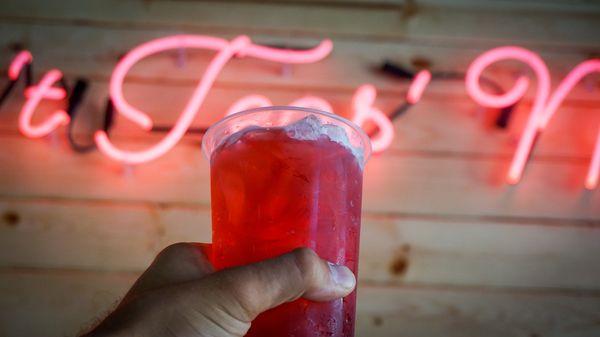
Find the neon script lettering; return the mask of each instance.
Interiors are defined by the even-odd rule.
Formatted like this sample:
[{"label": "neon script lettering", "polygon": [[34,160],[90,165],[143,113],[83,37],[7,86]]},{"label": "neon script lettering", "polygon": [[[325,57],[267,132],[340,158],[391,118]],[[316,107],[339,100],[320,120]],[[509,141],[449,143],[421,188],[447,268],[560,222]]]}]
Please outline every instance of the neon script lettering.
[{"label": "neon script lettering", "polygon": [[[130,105],[124,97],[122,87],[126,75],[131,68],[142,59],[153,54],[171,49],[190,48],[209,49],[218,51],[208,66],[203,76],[174,126],[165,137],[157,144],[145,150],[139,151],[128,151],[122,150],[113,145],[104,131],[98,131],[95,136],[96,143],[100,151],[107,156],[115,160],[130,164],[138,164],[155,159],[169,151],[182,137],[191,124],[197,112],[203,103],[212,85],[223,68],[232,57],[252,57],[282,63],[309,63],[318,61],[327,56],[332,50],[332,44],[330,40],[324,40],[315,48],[304,51],[294,51],[271,48],[253,44],[247,36],[240,36],[230,41],[214,37],[190,35],[178,35],[148,42],[137,47],[128,53],[116,67],[111,78],[110,87],[110,95],[115,108],[125,117],[146,130],[151,130],[153,123],[151,119],[146,113]],[[265,103],[269,101],[255,95],[252,102],[248,100],[238,104],[239,108],[248,103]]]},{"label": "neon script lettering", "polygon": [[[586,61],[579,64],[566,76],[552,94],[551,91],[551,80],[548,68],[542,59],[536,54],[526,49],[513,46],[506,46],[493,49],[486,52],[474,60],[467,71],[466,82],[467,92],[475,101],[484,106],[489,107],[502,108],[512,105],[523,98],[529,86],[529,79],[524,76],[519,77],[513,87],[503,95],[492,95],[484,92],[480,85],[479,80],[483,71],[492,64],[504,60],[518,60],[528,65],[533,69],[536,76],[537,84],[533,106],[509,169],[506,179],[509,184],[515,184],[519,182],[535,141],[536,136],[544,130],[554,114],[567,95],[580,80],[587,75],[594,72],[600,72],[600,59],[595,59]],[[586,188],[593,189],[597,187],[600,170],[600,129],[585,183]]]},{"label": "neon script lettering", "polygon": [[[177,35],[146,42],[133,49],[122,58],[113,71],[109,87],[110,98],[117,112],[145,130],[152,130],[153,122],[149,115],[133,106],[124,97],[123,86],[126,76],[132,67],[145,58],[164,51],[191,48],[212,50],[217,51],[198,83],[193,93],[172,128],[162,140],[147,149],[136,151],[123,150],[113,144],[105,131],[97,131],[94,138],[99,151],[111,159],[128,164],[138,164],[153,160],[163,155],[176,145],[188,129],[220,72],[233,57],[251,57],[284,64],[314,63],[328,56],[333,48],[331,40],[324,40],[314,48],[302,51],[273,48],[255,44],[246,36],[240,36],[230,41],[214,37],[198,35]],[[489,94],[480,86],[480,79],[484,70],[492,64],[503,60],[514,59],[529,65],[534,71],[538,83],[531,112],[510,166],[506,179],[508,183],[515,184],[520,180],[536,136],[544,130],[567,95],[582,78],[591,73],[600,71],[600,59],[584,61],[571,71],[551,94],[549,70],[543,60],[536,54],[526,49],[513,46],[506,46],[493,49],[477,57],[468,68],[465,81],[468,94],[482,106],[500,108],[511,106],[523,98],[529,86],[529,79],[524,76],[519,77],[511,89],[500,95]],[[52,86],[62,78],[62,73],[54,68],[46,73],[37,85],[29,86],[24,92],[26,100],[19,117],[19,130],[25,135],[32,138],[43,137],[59,127],[69,123],[70,118],[65,111],[57,110],[43,122],[33,125],[31,121],[35,110],[43,99],[60,100],[67,98],[65,89]],[[375,124],[378,131],[372,138],[373,152],[381,152],[390,146],[394,137],[394,129],[391,121],[375,104],[377,93],[373,85],[365,84],[358,87],[353,96],[351,104],[352,111],[351,120],[362,127],[368,120]],[[432,77],[430,71],[424,70],[416,74],[405,97],[407,104],[415,104],[419,102]],[[227,111],[227,115],[250,108],[272,105],[271,99],[254,93],[244,97],[233,103]],[[600,172],[600,135],[599,131],[585,183],[587,189],[597,188]],[[34,59],[28,51],[22,51],[12,61],[7,72],[11,81],[17,81],[26,66]],[[289,105],[313,108],[333,113],[333,107],[325,100],[316,96],[306,96],[293,101]]]},{"label": "neon script lettering", "polygon": [[[38,125],[32,125],[31,120],[35,110],[42,99],[61,100],[66,97],[66,93],[64,89],[51,86],[62,78],[62,74],[59,70],[53,69],[45,74],[38,85],[26,88],[25,93],[26,101],[21,110],[19,117],[19,129],[22,134],[31,138],[39,138],[47,135],[58,127],[69,123],[70,118],[66,112],[62,110],[57,110],[43,122]],[[25,66],[31,63],[33,58],[30,52],[26,51],[22,51],[15,56],[8,69],[8,76],[10,80],[17,81]]]},{"label": "neon script lettering", "polygon": [[[146,113],[128,104],[123,94],[123,84],[127,73],[135,64],[144,58],[156,53],[172,49],[190,48],[209,49],[218,51],[210,63],[195,90],[171,131],[157,144],[143,151],[127,151],[119,149],[111,143],[105,131],[98,131],[95,136],[96,144],[101,152],[112,159],[130,164],[138,164],[155,159],[169,151],[182,138],[205,99],[216,78],[226,64],[233,56],[244,57],[252,57],[285,64],[316,62],[326,57],[332,50],[331,40],[324,40],[315,48],[303,51],[282,50],[253,44],[247,36],[240,36],[231,41],[213,37],[190,35],[179,35],[151,41],[137,47],[128,53],[119,63],[113,72],[110,84],[110,96],[115,107],[123,116],[146,130],[151,130],[153,123],[151,119]],[[372,108],[372,102],[362,102],[360,96],[356,99],[354,120],[359,124],[370,118],[379,126],[378,139],[374,139],[374,151],[382,151],[390,144],[393,137],[393,130],[390,120],[379,110]],[[227,111],[227,115],[249,108],[272,105],[268,98],[258,95],[249,95],[235,102]],[[324,99],[314,96],[307,96],[290,103],[290,105],[314,108],[333,113],[331,105]]]}]

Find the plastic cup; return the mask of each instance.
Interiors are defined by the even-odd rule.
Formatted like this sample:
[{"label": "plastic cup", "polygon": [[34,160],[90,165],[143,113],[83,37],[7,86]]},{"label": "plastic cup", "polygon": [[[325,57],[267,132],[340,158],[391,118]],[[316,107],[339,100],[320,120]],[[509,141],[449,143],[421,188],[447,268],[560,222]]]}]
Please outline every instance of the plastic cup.
[{"label": "plastic cup", "polygon": [[[234,114],[213,125],[203,137],[203,152],[210,161],[213,240],[212,262],[217,270],[255,262],[280,255],[299,247],[310,247],[321,257],[334,263],[346,265],[357,275],[360,231],[363,168],[371,152],[370,139],[358,126],[336,115],[312,109],[293,107],[267,107],[248,110]],[[258,316],[253,322],[247,336],[339,336],[354,337],[356,295],[355,291],[347,297],[329,302],[317,303],[302,299],[281,305]]]}]

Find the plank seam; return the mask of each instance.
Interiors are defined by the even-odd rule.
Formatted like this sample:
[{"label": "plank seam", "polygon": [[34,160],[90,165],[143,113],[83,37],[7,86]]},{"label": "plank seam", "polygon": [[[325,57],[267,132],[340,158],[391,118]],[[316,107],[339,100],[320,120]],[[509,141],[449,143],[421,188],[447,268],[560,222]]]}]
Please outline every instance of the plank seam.
[{"label": "plank seam", "polygon": [[[230,28],[222,26],[208,25],[202,25],[187,23],[131,23],[105,20],[73,19],[21,16],[14,16],[0,15],[0,20],[7,23],[14,23],[30,25],[66,25],[115,29],[124,29],[138,31],[166,30],[175,33],[188,30],[194,31],[202,28],[204,34],[239,34],[242,28],[238,27]],[[493,39],[473,38],[462,38],[441,37],[436,35],[415,37],[404,36],[388,36],[377,33],[370,33],[361,34],[345,32],[326,32],[327,37],[342,40],[362,42],[411,42],[422,46],[453,47],[470,47],[478,46],[484,48],[494,47],[500,44],[516,43],[504,38]],[[592,43],[574,43],[523,41],[518,43],[526,44],[530,47],[534,47],[539,51],[557,51],[567,52],[579,51],[585,54],[589,54],[591,50],[596,50],[597,46]],[[244,33],[250,35],[254,34],[269,35],[276,37],[291,37],[322,38],[325,33],[321,32],[293,29],[257,28],[244,27]]]},{"label": "plank seam", "polygon": [[[362,217],[386,221],[408,220],[441,221],[453,223],[485,223],[505,225],[534,226],[563,227],[596,228],[600,228],[600,219],[555,218],[545,217],[525,217],[521,216],[473,215],[447,214],[396,212],[381,212],[364,210]],[[174,202],[161,202],[138,200],[125,200],[105,199],[83,198],[73,198],[58,196],[22,196],[4,195],[0,194],[0,202],[57,203],[85,204],[90,205],[133,207],[153,207],[164,210],[175,209],[210,212],[210,205],[202,203]]]},{"label": "plank seam", "polygon": [[[359,286],[384,289],[403,289],[421,291],[473,292],[484,293],[509,294],[515,294],[531,296],[540,296],[557,295],[573,297],[600,298],[600,290],[590,289],[551,288],[547,287],[540,288],[528,287],[493,286],[485,285],[467,285],[412,283],[407,283],[399,284],[391,282],[365,281],[359,281]],[[144,271],[108,270],[80,269],[74,268],[45,268],[23,267],[0,267],[0,279],[5,275],[46,275],[50,274],[66,276],[87,275],[112,275],[117,277],[130,278],[136,278]]]}]

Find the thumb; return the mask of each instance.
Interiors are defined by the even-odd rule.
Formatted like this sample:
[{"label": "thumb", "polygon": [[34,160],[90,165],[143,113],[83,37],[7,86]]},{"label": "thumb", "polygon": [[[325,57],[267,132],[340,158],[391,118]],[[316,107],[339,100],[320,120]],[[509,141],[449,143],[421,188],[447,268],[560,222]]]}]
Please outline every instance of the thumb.
[{"label": "thumb", "polygon": [[301,297],[315,301],[327,301],[343,297],[351,293],[356,284],[355,276],[347,267],[330,263],[318,257],[315,252],[307,248],[300,248],[291,252],[272,259],[253,264],[224,270],[206,277],[199,282],[201,289],[206,290],[202,296],[210,296],[216,298],[212,303],[217,303],[232,316],[240,321],[249,322],[261,313],[286,302],[290,302]]}]

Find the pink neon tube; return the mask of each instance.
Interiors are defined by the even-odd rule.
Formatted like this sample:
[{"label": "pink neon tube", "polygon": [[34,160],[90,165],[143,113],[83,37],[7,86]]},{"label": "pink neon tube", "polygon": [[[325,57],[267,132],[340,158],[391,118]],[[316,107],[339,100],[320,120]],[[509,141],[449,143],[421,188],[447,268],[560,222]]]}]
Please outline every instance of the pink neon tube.
[{"label": "pink neon tube", "polygon": [[599,130],[591,162],[588,171],[586,178],[585,187],[590,190],[595,189],[598,185],[599,176],[600,172],[600,130]]},{"label": "pink neon tube", "polygon": [[148,115],[128,104],[123,95],[122,86],[126,75],[133,65],[148,56],[166,50],[184,48],[198,48],[219,50],[207,68],[204,75],[174,126],[164,139],[150,148],[142,151],[126,151],[116,148],[110,141],[106,133],[102,131],[96,132],[95,139],[99,149],[102,153],[113,159],[131,164],[137,164],[155,159],[170,150],[181,138],[189,126],[218,75],[227,62],[235,55],[242,56],[252,56],[284,63],[309,63],[319,60],[327,55],[331,50],[331,42],[327,39],[314,49],[303,51],[280,50],[266,47],[253,45],[248,37],[244,36],[238,37],[231,42],[226,40],[207,36],[179,35],[147,42],[137,47],[128,53],[114,69],[110,84],[110,95],[116,109],[125,117],[147,130],[151,129],[153,123]]},{"label": "pink neon tube", "polygon": [[8,75],[10,79],[14,81],[18,78],[21,71],[23,67],[27,64],[32,62],[32,54],[28,51],[25,50],[18,53],[13,59],[9,67],[8,71]]},{"label": "pink neon tube", "polygon": [[[133,66],[141,60],[151,55],[171,49],[192,48],[215,50],[222,50],[229,45],[229,41],[220,38],[198,35],[177,35],[147,42],[131,50],[117,65],[113,72],[110,83],[110,94],[116,109],[125,117],[149,131],[152,127],[152,121],[146,113],[130,105],[124,97],[122,88],[126,75]],[[249,44],[235,53],[240,56],[250,56],[283,63],[309,63],[317,61],[328,55],[331,50],[331,41],[325,39],[314,49],[303,51],[294,51],[282,50]]]},{"label": "pink neon tube", "polygon": [[[61,100],[65,98],[66,98],[66,94],[65,90],[61,88],[51,87],[44,93],[44,98],[54,100]],[[27,88],[26,88],[24,94],[26,98],[30,98],[35,91],[37,90],[37,86],[31,86]]]},{"label": "pink neon tube", "polygon": [[62,77],[62,73],[58,70],[54,69],[45,74],[37,86],[36,89],[31,92],[31,97],[27,99],[27,100],[23,106],[19,118],[19,129],[21,133],[30,138],[38,138],[47,135],[61,125],[65,125],[69,123],[70,118],[65,111],[59,110],[55,111],[48,119],[36,126],[31,125],[31,119],[36,108],[42,99],[46,98],[47,93],[52,85]]},{"label": "pink neon tube", "polygon": [[529,81],[524,77],[520,77],[513,88],[503,95],[492,95],[484,92],[480,86],[479,79],[484,69],[493,63],[503,60],[512,59],[518,60],[527,64],[533,69],[537,77],[537,88],[532,111],[527,122],[511,164],[507,177],[507,183],[516,184],[520,179],[536,135],[539,123],[544,113],[544,109],[550,90],[550,77],[548,69],[542,59],[536,54],[526,49],[513,46],[495,48],[486,52],[475,59],[468,69],[466,79],[466,86],[468,94],[477,102],[483,106],[499,108],[508,106],[513,104],[523,97],[527,89]]},{"label": "pink neon tube", "polygon": [[[24,66],[32,62],[33,58],[29,51],[24,50],[18,53],[13,59],[9,67],[8,71],[8,75],[11,80],[17,80]],[[66,93],[64,89],[60,88],[49,87],[45,92],[43,98],[54,100],[60,100],[66,98]],[[25,89],[25,98],[30,98],[34,90],[36,90],[36,86],[32,86]]]},{"label": "pink neon tube", "polygon": [[271,101],[267,97],[260,95],[249,95],[241,98],[237,101],[233,103],[227,111],[226,116],[249,109],[254,108],[258,108],[263,107],[272,106]]},{"label": "pink neon tube", "polygon": [[[333,109],[329,103],[325,99],[315,96],[307,96],[297,99],[287,105],[315,109],[331,113],[334,113]],[[291,118],[288,116],[282,116],[280,122],[283,125],[288,124],[292,122]]]},{"label": "pink neon tube", "polygon": [[[271,101],[267,97],[260,95],[249,95],[239,99],[238,101],[234,102],[228,110],[225,116],[252,108],[264,107],[273,105]],[[325,100],[319,97],[313,96],[306,96],[296,100],[288,104],[290,106],[294,106],[317,109],[326,112],[333,113],[333,110],[330,104]],[[284,125],[292,121],[281,116],[278,122]]]},{"label": "pink neon tube", "polygon": [[325,99],[315,96],[305,96],[294,101],[289,104],[291,106],[295,106],[315,109],[331,113],[333,113],[333,109],[331,105]]},{"label": "pink neon tube", "polygon": [[352,105],[354,110],[354,114],[352,121],[356,124],[362,127],[365,121],[369,119],[373,121],[377,126],[379,130],[376,136],[371,140],[373,152],[381,152],[388,148],[391,144],[394,136],[394,131],[392,123],[382,111],[372,105],[376,97],[376,90],[374,86],[369,84],[366,84],[358,87],[352,99]]},{"label": "pink neon tube", "polygon": [[416,75],[410,86],[406,97],[407,101],[411,104],[415,104],[419,102],[426,88],[431,80],[431,74],[428,70],[423,70],[416,74]]},{"label": "pink neon tube", "polygon": [[[243,36],[235,39],[229,44],[224,47],[213,59],[208,66],[204,76],[198,85],[179,118],[177,120],[173,128],[164,139],[152,147],[143,151],[124,151],[117,148],[111,143],[105,131],[98,131],[95,135],[95,140],[100,151],[111,158],[130,164],[137,164],[152,160],[162,155],[168,151],[179,141],[191,124],[196,113],[206,96],[218,74],[223,67],[234,54],[250,42],[247,37]],[[138,110],[139,116],[145,116],[138,120],[143,127],[147,128],[152,126],[152,122],[146,114]],[[122,95],[121,91],[118,95]],[[113,82],[111,79],[111,86]]]},{"label": "pink neon tube", "polygon": [[313,63],[321,60],[328,56],[333,49],[333,44],[331,40],[325,39],[320,42],[316,47],[310,49],[299,51],[273,48],[259,45],[251,44],[245,49],[241,51],[240,56],[249,56],[269,61],[288,64],[298,64]]}]

